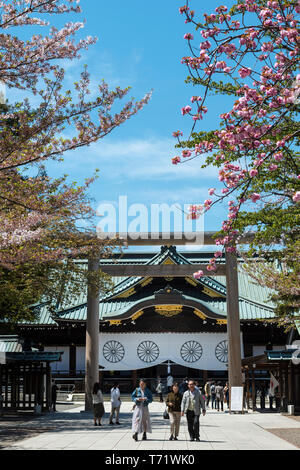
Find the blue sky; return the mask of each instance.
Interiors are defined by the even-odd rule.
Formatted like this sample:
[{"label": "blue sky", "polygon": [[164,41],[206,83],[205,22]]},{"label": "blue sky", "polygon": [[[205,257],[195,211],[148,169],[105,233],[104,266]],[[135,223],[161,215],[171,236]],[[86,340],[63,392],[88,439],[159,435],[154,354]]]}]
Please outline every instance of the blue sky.
[{"label": "blue sky", "polygon": [[[175,140],[172,136],[172,132],[178,129],[188,131],[191,122],[189,118],[181,116],[180,108],[188,103],[192,94],[201,94],[200,90],[184,83],[188,71],[180,61],[183,56],[188,54],[187,43],[182,36],[193,29],[185,22],[177,9],[185,3],[181,0],[154,0],[147,2],[136,0],[81,0],[86,25],[81,34],[99,37],[98,43],[83,53],[81,60],[67,64],[67,82],[76,81],[84,64],[87,64],[94,84],[104,78],[112,88],[118,85],[132,87],[130,95],[139,98],[152,89],[153,93],[150,103],[134,117],[114,131],[110,136],[87,148],[66,154],[63,163],[52,163],[47,166],[51,176],[58,176],[66,172],[70,179],[79,182],[93,174],[95,168],[100,168],[100,177],[88,191],[95,200],[95,206],[102,201],[117,202],[120,195],[128,196],[128,203],[142,203],[148,206],[152,203],[182,204],[193,203],[200,203],[208,197],[207,189],[216,186],[216,169],[201,170],[199,160],[177,166],[171,165],[171,158],[179,152],[174,149]],[[220,113],[229,108],[220,97],[211,97],[209,112],[200,127],[207,130],[215,127]],[[227,218],[226,209],[221,207],[215,209],[205,217],[205,230],[217,230],[223,218]],[[211,12],[221,3],[214,1],[206,2],[194,1],[193,7],[200,18],[204,12]],[[61,24],[62,18],[54,18],[54,23]],[[75,15],[74,20],[79,21],[79,15]]]}]

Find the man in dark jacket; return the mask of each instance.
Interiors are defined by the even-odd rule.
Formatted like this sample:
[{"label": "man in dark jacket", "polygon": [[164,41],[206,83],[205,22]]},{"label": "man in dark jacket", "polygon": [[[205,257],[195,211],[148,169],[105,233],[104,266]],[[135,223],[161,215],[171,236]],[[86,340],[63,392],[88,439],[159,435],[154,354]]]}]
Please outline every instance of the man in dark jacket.
[{"label": "man in dark jacket", "polygon": [[188,378],[186,378],[188,377],[184,378],[182,382],[180,384],[179,388],[179,392],[183,395],[184,392],[188,390]]}]

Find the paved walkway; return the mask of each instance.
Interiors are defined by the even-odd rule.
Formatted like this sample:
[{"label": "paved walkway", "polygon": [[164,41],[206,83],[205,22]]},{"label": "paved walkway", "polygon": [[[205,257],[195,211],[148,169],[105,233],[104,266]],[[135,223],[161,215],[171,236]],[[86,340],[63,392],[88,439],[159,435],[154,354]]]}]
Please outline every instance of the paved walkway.
[{"label": "paved walkway", "polygon": [[[92,415],[80,412],[84,406],[73,407],[56,413],[51,413],[29,422],[29,426],[34,426],[40,434],[14,443],[5,448],[10,449],[34,450],[38,449],[81,450],[180,450],[277,450],[296,450],[296,447],[265,429],[287,429],[295,428],[300,429],[300,422],[292,420],[279,414],[270,414],[250,413],[243,415],[231,415],[227,413],[209,409],[205,417],[201,416],[200,443],[189,441],[186,422],[183,417],[178,441],[169,442],[169,422],[162,418],[164,407],[162,403],[154,402],[150,406],[153,428],[153,433],[148,436],[149,440],[136,442],[132,439],[131,426],[131,410],[132,404],[124,402],[122,406],[122,412],[120,417],[122,424],[118,426],[108,426],[108,413],[104,417],[102,427],[93,427]],[[110,404],[105,402],[105,410],[109,412]]]}]

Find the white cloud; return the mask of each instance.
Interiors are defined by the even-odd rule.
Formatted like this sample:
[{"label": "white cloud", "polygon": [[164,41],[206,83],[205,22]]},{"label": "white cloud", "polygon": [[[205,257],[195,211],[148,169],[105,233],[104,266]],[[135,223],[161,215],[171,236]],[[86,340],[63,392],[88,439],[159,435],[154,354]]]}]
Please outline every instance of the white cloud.
[{"label": "white cloud", "polygon": [[216,178],[217,174],[217,168],[211,168],[201,169],[201,160],[198,158],[186,163],[177,165],[174,165],[170,162],[173,155],[180,154],[180,149],[174,149],[175,140],[166,138],[153,138],[143,139],[105,140],[92,145],[86,149],[73,152],[72,162],[68,161],[68,167],[80,165],[80,161],[84,162],[85,167],[99,167],[103,176],[107,177],[133,179],[139,178],[146,181],[150,179],[177,180],[186,181],[186,179],[199,179],[199,187],[203,179],[207,184],[207,179]]}]

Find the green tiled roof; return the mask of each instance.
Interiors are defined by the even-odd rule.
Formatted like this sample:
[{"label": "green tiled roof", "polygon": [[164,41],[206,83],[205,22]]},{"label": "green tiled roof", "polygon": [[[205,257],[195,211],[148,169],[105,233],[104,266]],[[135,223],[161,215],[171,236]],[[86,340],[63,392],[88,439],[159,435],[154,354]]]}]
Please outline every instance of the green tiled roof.
[{"label": "green tiled roof", "polygon": [[[109,301],[100,302],[99,309],[99,316],[100,320],[118,319],[126,314],[132,307],[136,307],[136,312],[140,309],[139,305],[141,301],[152,301],[152,304],[155,305],[155,295],[150,296],[132,300],[122,300],[118,299]],[[240,297],[239,302],[240,316],[241,320],[249,320],[271,318],[274,316],[273,309],[264,306]],[[213,298],[209,300],[204,300],[199,292],[199,295],[183,295],[183,304],[185,300],[189,302],[196,300],[201,311],[201,306],[205,307],[213,313],[222,317],[225,318],[227,314],[226,298]],[[83,304],[73,308],[59,312],[57,319],[64,320],[85,321],[87,314],[87,304]],[[191,289],[185,292],[191,294]]]},{"label": "green tiled roof", "polygon": [[[143,277],[113,277],[114,286],[110,293],[100,296],[100,320],[106,320],[124,318],[128,310],[136,306],[136,311],[140,310],[139,305],[142,301],[150,300],[155,304],[154,292],[145,293],[141,290],[128,298],[117,298],[122,293],[140,283]],[[254,320],[274,317],[274,306],[268,298],[272,291],[254,282],[245,271],[239,268],[238,278],[239,284],[239,297],[240,319],[245,320]],[[202,305],[212,312],[224,318],[227,314],[226,309],[226,276],[211,277],[207,276],[195,281],[199,288],[193,288],[184,284],[182,289],[184,299],[198,302],[200,311]],[[162,247],[161,252],[157,254],[145,253],[141,254],[135,253],[116,258],[109,258],[100,262],[104,264],[113,264],[117,261],[121,264],[134,264],[157,265],[162,264],[168,257],[176,264],[207,263],[214,253],[198,252],[200,253],[190,252],[180,253],[173,247]],[[41,325],[53,325],[62,320],[73,321],[85,321],[87,313],[87,303],[86,294],[82,293],[66,306],[60,306],[53,319],[46,304],[40,304],[39,320],[35,323]],[[202,286],[208,287],[216,293],[215,297],[203,296]],[[221,258],[217,261],[221,264],[225,263],[225,259]]]},{"label": "green tiled roof", "polygon": [[36,351],[26,351],[24,352],[10,352],[6,353],[6,360],[12,361],[15,362],[15,361],[22,362],[55,362],[60,360],[63,353],[64,352],[44,351],[46,352]]},{"label": "green tiled roof", "polygon": [[22,347],[20,343],[18,341],[18,336],[16,335],[0,335],[0,352],[3,353],[21,352],[22,351]]},{"label": "green tiled roof", "polygon": [[266,354],[268,359],[271,360],[291,360],[294,352],[295,352],[295,349],[289,349],[291,350],[273,351],[265,351],[265,355]]},{"label": "green tiled roof", "polygon": [[[250,277],[242,268],[239,268],[238,276],[238,280],[239,296],[261,305],[267,306],[270,308],[274,308],[274,303],[268,299],[269,297],[274,291],[255,282]],[[218,280],[222,285],[226,286],[226,276],[218,276]]]}]

